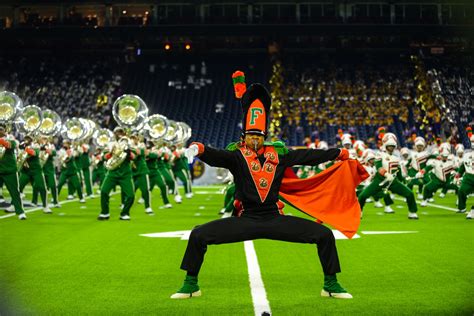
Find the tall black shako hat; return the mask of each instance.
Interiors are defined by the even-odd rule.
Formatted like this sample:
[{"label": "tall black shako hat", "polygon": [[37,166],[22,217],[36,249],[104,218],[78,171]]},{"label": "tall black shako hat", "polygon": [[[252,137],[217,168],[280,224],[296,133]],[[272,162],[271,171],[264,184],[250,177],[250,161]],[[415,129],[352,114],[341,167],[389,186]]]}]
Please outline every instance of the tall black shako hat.
[{"label": "tall black shako hat", "polygon": [[234,90],[237,98],[241,98],[241,103],[243,114],[243,120],[242,124],[243,132],[243,136],[247,133],[254,133],[266,136],[268,132],[269,118],[271,107],[271,96],[265,87],[259,83],[255,83],[246,88],[245,81],[245,77],[244,73],[240,71],[236,71],[232,76],[234,84]]}]

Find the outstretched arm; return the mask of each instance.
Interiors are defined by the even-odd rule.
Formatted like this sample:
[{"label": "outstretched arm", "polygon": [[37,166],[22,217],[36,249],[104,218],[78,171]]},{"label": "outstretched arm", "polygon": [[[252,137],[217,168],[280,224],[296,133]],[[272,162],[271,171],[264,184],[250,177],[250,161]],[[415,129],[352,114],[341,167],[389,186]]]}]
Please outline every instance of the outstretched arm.
[{"label": "outstretched arm", "polygon": [[300,165],[309,165],[314,166],[327,161],[339,159],[340,160],[344,160],[348,159],[349,155],[347,150],[345,149],[332,148],[327,150],[315,149],[301,149],[290,151],[285,156],[287,166]]},{"label": "outstretched arm", "polygon": [[[194,142],[186,151],[194,151],[194,155],[196,155],[204,162],[211,166],[225,168],[231,170],[235,169],[234,167],[236,164],[236,157],[235,153],[230,151],[217,149],[213,148],[209,146],[205,146],[201,143]],[[185,153],[186,157],[188,157],[188,161],[193,161],[189,159],[189,153]]]}]

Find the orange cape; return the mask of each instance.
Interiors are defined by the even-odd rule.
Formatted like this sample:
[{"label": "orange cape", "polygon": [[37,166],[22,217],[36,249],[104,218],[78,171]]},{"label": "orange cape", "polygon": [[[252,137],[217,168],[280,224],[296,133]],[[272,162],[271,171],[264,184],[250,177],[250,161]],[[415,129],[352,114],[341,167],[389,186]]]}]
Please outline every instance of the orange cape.
[{"label": "orange cape", "polygon": [[369,176],[364,167],[356,160],[347,160],[335,164],[322,172],[312,177],[305,179],[301,179],[285,176],[280,187],[280,196],[285,202],[322,222],[327,223],[342,233],[349,238],[353,237],[357,231],[360,224],[361,209],[356,196],[356,187]]}]

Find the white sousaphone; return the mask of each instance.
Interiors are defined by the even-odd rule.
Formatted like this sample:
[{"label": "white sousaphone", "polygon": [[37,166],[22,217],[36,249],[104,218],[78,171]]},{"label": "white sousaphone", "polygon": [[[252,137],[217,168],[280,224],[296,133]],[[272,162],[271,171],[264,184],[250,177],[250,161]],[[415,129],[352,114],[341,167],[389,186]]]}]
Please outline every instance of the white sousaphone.
[{"label": "white sousaphone", "polygon": [[[3,124],[7,126],[11,126],[15,119],[17,115],[21,112],[23,105],[22,101],[15,93],[7,91],[2,91],[0,94],[0,124]],[[6,149],[0,145],[0,160],[4,156]]]},{"label": "white sousaphone", "polygon": [[[148,115],[148,108],[145,102],[138,96],[129,94],[126,94],[121,96],[114,102],[112,112],[115,120],[122,128],[134,131],[140,131],[145,126]],[[125,136],[117,141],[112,149],[112,157],[106,161],[105,166],[107,170],[115,170],[124,162],[127,157],[130,146],[130,142],[128,137]]]}]

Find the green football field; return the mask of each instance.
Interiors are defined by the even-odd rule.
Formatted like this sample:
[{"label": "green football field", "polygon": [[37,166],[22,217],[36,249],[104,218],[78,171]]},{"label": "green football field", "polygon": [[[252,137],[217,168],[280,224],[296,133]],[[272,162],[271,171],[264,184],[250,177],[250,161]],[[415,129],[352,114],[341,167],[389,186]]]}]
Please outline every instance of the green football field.
[{"label": "green football field", "polygon": [[[143,205],[134,203],[131,222],[119,221],[119,195],[113,195],[111,203],[111,220],[103,222],[95,220],[100,208],[100,198],[88,200],[85,205],[72,200],[65,203],[51,215],[43,214],[41,210],[29,212],[27,222],[0,214],[0,315],[252,315],[266,309],[274,315],[474,315],[474,221],[465,220],[465,214],[455,214],[455,197],[451,194],[443,199],[436,197],[435,205],[419,209],[420,220],[416,221],[408,220],[406,204],[398,199],[394,206],[395,214],[387,215],[367,203],[357,239],[338,239],[337,244],[343,272],[338,275],[339,282],[355,297],[351,300],[338,300],[319,296],[324,279],[314,245],[289,243],[259,239],[253,243],[264,288],[257,288],[267,299],[263,307],[261,294],[253,300],[244,243],[209,246],[199,280],[203,296],[187,300],[172,300],[168,298],[182,285],[184,274],[179,268],[186,245],[186,233],[196,225],[216,219],[224,201],[219,187],[194,188],[195,195],[191,200],[183,199],[183,203],[166,210],[157,208],[162,204],[157,191],[153,195],[154,216],[145,215]],[[301,217],[298,211],[287,207],[285,212]],[[176,237],[158,237],[157,232]],[[474,198],[469,198],[468,208],[473,204]],[[255,273],[255,266],[251,265],[249,269]]]}]

